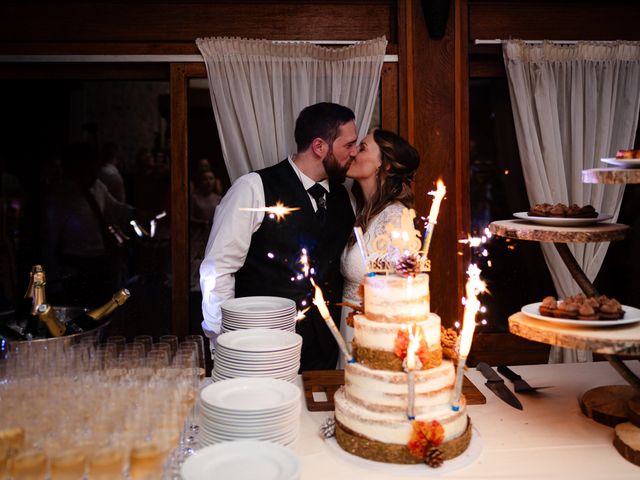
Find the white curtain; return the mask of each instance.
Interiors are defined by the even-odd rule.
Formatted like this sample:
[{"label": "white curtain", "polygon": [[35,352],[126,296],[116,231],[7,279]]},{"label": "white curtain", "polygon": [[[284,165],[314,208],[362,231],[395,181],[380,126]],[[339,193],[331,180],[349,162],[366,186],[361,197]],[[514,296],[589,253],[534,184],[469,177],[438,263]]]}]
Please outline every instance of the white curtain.
[{"label": "white curtain", "polygon": [[[617,219],[624,190],[624,186],[582,184],[581,170],[606,166],[600,162],[600,158],[614,156],[616,150],[633,148],[640,107],[640,43],[624,42],[606,43],[582,42],[572,45],[560,45],[547,42],[540,44],[530,44],[520,41],[508,41],[502,46],[509,86],[517,138],[528,198],[531,205],[538,203],[592,204],[598,212],[614,214],[613,222]],[[560,298],[578,293],[579,289],[553,246],[544,242],[541,246],[557,292]],[[595,279],[608,248],[609,243],[588,243],[584,244],[569,244],[570,249],[590,281]],[[588,361],[591,357],[590,352],[570,351],[554,348],[549,361]]]},{"label": "white curtain", "polygon": [[334,102],[351,108],[355,113],[360,139],[366,134],[375,105],[387,41],[383,37],[337,49],[322,47],[300,42],[289,43],[233,38],[203,38],[195,40],[205,60],[212,103],[225,162],[231,181],[251,171],[273,165],[296,151],[294,136],[295,119],[304,107],[319,102]]}]

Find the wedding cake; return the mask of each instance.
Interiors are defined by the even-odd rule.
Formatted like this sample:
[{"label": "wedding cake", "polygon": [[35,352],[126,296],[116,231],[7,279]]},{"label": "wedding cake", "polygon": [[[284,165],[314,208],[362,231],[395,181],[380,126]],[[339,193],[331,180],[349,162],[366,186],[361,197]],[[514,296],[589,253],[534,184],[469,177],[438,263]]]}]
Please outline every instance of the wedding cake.
[{"label": "wedding cake", "polygon": [[[388,231],[390,239],[377,241],[378,248],[369,258],[369,272],[364,279],[364,313],[353,315],[354,338],[352,344],[353,361],[345,366],[345,384],[335,395],[335,433],[338,444],[347,452],[376,461],[405,464],[425,462],[436,467],[443,461],[458,456],[468,447],[471,437],[471,427],[464,398],[452,409],[452,399],[455,380],[455,369],[452,361],[443,357],[440,316],[430,312],[428,261],[420,256],[420,241],[413,227],[414,211],[404,209],[401,229],[410,231],[399,243],[393,226],[389,225]],[[415,357],[415,363],[408,362],[408,355]]]}]

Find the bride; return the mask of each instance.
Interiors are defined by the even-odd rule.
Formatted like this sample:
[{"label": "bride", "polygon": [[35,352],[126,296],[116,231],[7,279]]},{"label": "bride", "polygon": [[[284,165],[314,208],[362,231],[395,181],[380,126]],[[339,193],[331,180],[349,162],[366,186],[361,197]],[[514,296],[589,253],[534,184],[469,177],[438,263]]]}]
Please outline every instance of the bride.
[{"label": "bride", "polygon": [[[411,185],[420,161],[417,151],[402,138],[392,132],[380,129],[375,129],[365,137],[359,146],[358,152],[347,173],[347,177],[353,179],[354,183],[352,190],[356,208],[355,226],[362,228],[365,242],[369,252],[374,239],[379,235],[385,233],[386,225],[390,223],[399,228],[403,208],[413,208],[414,196]],[[341,271],[344,278],[343,303],[359,304],[363,301],[357,291],[366,273],[366,269],[353,234],[341,256]],[[347,324],[346,318],[352,309],[343,305],[340,330],[345,340],[350,346],[353,336],[353,328]],[[344,368],[344,357],[340,355],[338,368]]]}]

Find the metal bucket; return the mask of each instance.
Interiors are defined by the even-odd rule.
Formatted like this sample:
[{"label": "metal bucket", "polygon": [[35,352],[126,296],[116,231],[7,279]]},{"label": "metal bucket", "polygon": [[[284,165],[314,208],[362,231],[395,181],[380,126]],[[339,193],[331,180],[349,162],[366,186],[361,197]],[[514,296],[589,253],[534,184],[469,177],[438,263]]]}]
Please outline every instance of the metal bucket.
[{"label": "metal bucket", "polygon": [[[104,338],[106,333],[105,329],[111,321],[111,316],[104,320],[94,329],[80,333],[54,338],[37,338],[30,341],[10,341],[8,347],[9,352],[22,350],[39,351],[47,351],[51,352],[58,351],[63,352],[72,345],[80,343],[100,343]],[[53,307],[57,317],[61,322],[66,323],[81,313],[90,310],[87,308],[76,306],[58,306]],[[11,312],[0,313],[0,319],[5,323],[9,323],[13,320]]]}]

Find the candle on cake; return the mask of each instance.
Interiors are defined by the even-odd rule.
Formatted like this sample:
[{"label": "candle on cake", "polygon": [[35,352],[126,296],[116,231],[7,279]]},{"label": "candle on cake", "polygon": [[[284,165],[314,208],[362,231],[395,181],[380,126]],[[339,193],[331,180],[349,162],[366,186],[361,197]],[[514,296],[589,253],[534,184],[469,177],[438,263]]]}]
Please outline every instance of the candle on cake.
[{"label": "candle on cake", "polygon": [[423,365],[418,355],[421,341],[424,339],[422,330],[418,325],[414,324],[408,330],[408,340],[406,356],[403,362],[403,367],[407,374],[408,395],[407,399],[407,417],[410,421],[415,419],[415,370],[420,370]]},{"label": "candle on cake", "polygon": [[485,291],[487,286],[480,278],[481,271],[475,264],[471,264],[467,271],[468,279],[465,288],[464,310],[463,323],[459,342],[459,350],[456,380],[453,399],[452,400],[452,409],[457,412],[460,407],[460,403],[465,363],[470,350],[475,329],[475,317],[481,306],[480,302],[476,296]]},{"label": "candle on cake", "polygon": [[435,191],[430,191],[428,194],[434,197],[432,205],[427,220],[427,224],[425,230],[422,249],[422,254],[426,257],[428,253],[434,228],[437,223],[437,219],[441,203],[446,193],[446,187],[441,178],[438,180],[436,184],[437,187]]},{"label": "candle on cake", "polygon": [[349,363],[353,363],[355,361],[348,348],[343,338],[335,324],[326,305],[322,292],[311,276],[310,280],[315,289],[315,294],[312,302],[315,304],[330,330],[340,349]]},{"label": "candle on cake", "polygon": [[362,259],[366,270],[367,270],[369,253],[365,242],[363,232],[361,227],[355,226],[353,230],[359,250]]}]

